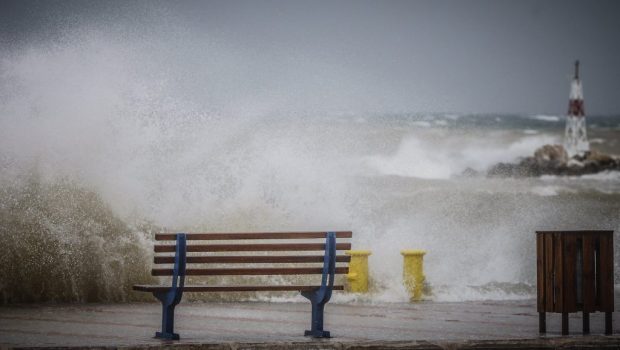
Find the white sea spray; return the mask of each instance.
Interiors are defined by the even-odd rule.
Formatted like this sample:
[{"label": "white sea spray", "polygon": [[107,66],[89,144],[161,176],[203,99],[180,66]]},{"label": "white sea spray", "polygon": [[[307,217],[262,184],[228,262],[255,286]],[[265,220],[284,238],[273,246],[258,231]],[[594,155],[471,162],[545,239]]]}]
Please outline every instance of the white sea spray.
[{"label": "white sea spray", "polygon": [[[289,96],[257,93],[253,81],[246,81],[238,49],[210,41],[205,44],[213,61],[196,63],[185,57],[184,65],[172,67],[163,52],[175,35],[133,43],[104,31],[91,30],[68,37],[61,43],[37,45],[3,55],[0,65],[0,230],[2,266],[11,266],[0,274],[3,302],[56,300],[85,301],[133,300],[142,296],[129,292],[131,285],[149,280],[154,229],[214,231],[353,230],[353,248],[370,250],[371,294],[366,296],[340,294],[333,299],[338,302],[402,302],[408,299],[402,285],[402,248],[427,249],[425,265],[430,296],[436,300],[494,299],[532,297],[535,265],[533,232],[538,229],[581,227],[618,230],[620,203],[615,173],[572,178],[512,179],[460,178],[460,174],[468,168],[481,171],[496,162],[517,160],[545,143],[559,143],[562,130],[534,129],[531,117],[428,114],[327,113],[318,106],[330,97],[320,96],[301,101]],[[188,298],[289,300],[287,295],[195,295]],[[613,140],[618,131],[602,128],[605,140]],[[536,135],[526,135],[521,130],[538,130]],[[246,93],[229,97],[236,88]],[[519,126],[503,127],[510,120]],[[182,54],[184,42],[175,45]]]}]

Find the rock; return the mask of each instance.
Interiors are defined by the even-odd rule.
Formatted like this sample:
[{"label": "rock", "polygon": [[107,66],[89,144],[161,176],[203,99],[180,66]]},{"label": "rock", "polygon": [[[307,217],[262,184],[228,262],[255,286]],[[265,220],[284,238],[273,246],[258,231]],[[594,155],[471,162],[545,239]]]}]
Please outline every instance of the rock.
[{"label": "rock", "polygon": [[602,165],[612,164],[615,161],[613,157],[595,150],[589,151],[586,155],[585,162],[596,162]]},{"label": "rock", "polygon": [[556,166],[563,165],[567,163],[569,159],[568,154],[565,149],[562,145],[544,145],[536,150],[534,154],[534,158],[538,164],[545,165],[549,165],[551,164]]},{"label": "rock", "polygon": [[487,176],[492,177],[521,177],[540,176],[541,174],[540,168],[535,162],[532,157],[528,157],[517,164],[511,163],[499,163],[490,168],[487,173]]},{"label": "rock", "polygon": [[620,171],[620,157],[605,154],[595,150],[570,158],[562,145],[545,145],[535,151],[534,156],[521,159],[518,163],[499,163],[491,167],[487,172],[487,176],[492,177],[528,177],[546,175],[563,175],[576,176],[614,170]]},{"label": "rock", "polygon": [[572,168],[582,168],[584,165],[585,164],[581,161],[575,158],[572,158],[568,161],[567,166],[567,167]]}]

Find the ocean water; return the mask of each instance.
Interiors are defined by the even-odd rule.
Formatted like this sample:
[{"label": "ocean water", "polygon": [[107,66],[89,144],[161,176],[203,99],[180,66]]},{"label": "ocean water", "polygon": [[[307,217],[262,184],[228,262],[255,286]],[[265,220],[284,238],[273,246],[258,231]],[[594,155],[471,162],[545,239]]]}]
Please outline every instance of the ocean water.
[{"label": "ocean water", "polygon": [[[149,298],[130,291],[132,284],[150,281],[153,234],[157,231],[233,231],[353,230],[353,247],[372,250],[370,261],[373,294],[365,296],[338,294],[336,302],[400,302],[408,299],[402,285],[402,249],[426,249],[425,271],[431,299],[441,301],[530,298],[535,294],[535,230],[572,229],[620,229],[620,173],[612,172],[579,177],[497,178],[461,175],[468,169],[482,173],[494,163],[515,161],[545,144],[562,142],[564,119],[554,115],[483,115],[454,113],[330,112],[298,105],[292,110],[277,108],[289,102],[255,98],[229,101],[228,108],[213,108],[191,97],[166,70],[166,62],[141,60],[138,51],[148,49],[95,38],[30,48],[2,54],[0,62],[0,299],[4,303],[28,301],[119,301]],[[620,116],[588,116],[589,136],[593,149],[620,155]],[[222,297],[291,300],[288,295]],[[616,281],[620,281],[620,269],[616,266]]]},{"label": "ocean water", "polygon": [[[499,161],[515,161],[545,144],[562,142],[562,118],[522,116],[422,115],[397,115],[273,116],[233,122],[223,119],[187,118],[180,123],[147,123],[123,116],[104,129],[89,129],[64,137],[42,130],[22,131],[24,136],[38,137],[11,144],[3,134],[2,181],[0,219],[3,265],[0,286],[4,301],[76,300],[81,301],[133,300],[140,297],[128,291],[133,283],[149,281],[153,232],[161,229],[183,231],[353,230],[353,247],[372,250],[370,261],[373,294],[365,296],[338,295],[335,301],[394,302],[408,300],[402,285],[402,249],[426,249],[425,271],[430,291],[429,299],[440,301],[529,298],[535,296],[535,230],[572,229],[609,229],[617,231],[620,227],[620,172],[611,172],[579,177],[499,178],[461,175],[467,167],[481,172]],[[590,129],[594,147],[617,152],[620,118],[593,117],[588,120],[598,127]],[[287,296],[268,295],[257,298],[289,300]],[[24,154],[23,148],[35,141],[41,144]],[[129,125],[134,132],[122,132]]]}]

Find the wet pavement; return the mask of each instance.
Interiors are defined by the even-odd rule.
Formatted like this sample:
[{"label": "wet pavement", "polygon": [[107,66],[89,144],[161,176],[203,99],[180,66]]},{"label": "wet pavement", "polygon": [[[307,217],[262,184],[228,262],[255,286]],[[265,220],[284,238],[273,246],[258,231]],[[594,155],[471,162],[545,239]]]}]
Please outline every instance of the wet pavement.
[{"label": "wet pavement", "polygon": [[[602,313],[591,314],[591,336],[581,335],[581,314],[570,314],[570,337],[560,337],[560,314],[547,314],[548,333],[542,337],[538,332],[538,317],[534,300],[521,301],[439,303],[427,302],[412,304],[327,304],[326,309],[325,329],[331,331],[332,339],[317,340],[302,336],[310,321],[310,303],[296,303],[239,302],[231,303],[181,303],[177,308],[175,329],[181,336],[181,341],[171,342],[154,339],[153,335],[160,325],[161,309],[157,303],[31,305],[0,307],[0,344],[2,348],[27,347],[105,346],[112,347],[146,347],[166,345],[182,348],[186,345],[195,348],[283,347],[288,348],[382,348],[386,347],[409,348],[500,348],[566,348],[582,346],[620,348],[620,336],[602,336],[604,329],[604,318]],[[620,324],[614,319],[614,334],[618,333]]]}]

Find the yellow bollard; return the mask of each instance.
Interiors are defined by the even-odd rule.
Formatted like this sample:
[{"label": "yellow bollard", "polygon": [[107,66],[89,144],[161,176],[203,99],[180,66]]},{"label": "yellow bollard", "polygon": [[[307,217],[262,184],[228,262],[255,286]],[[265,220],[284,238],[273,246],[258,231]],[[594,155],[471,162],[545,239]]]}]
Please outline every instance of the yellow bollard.
[{"label": "yellow bollard", "polygon": [[351,260],[349,264],[349,272],[347,276],[348,284],[348,290],[351,292],[360,293],[364,293],[368,292],[369,281],[368,266],[368,256],[372,254],[370,250],[350,250],[345,252],[345,254],[351,256]]},{"label": "yellow bollard", "polygon": [[425,278],[423,270],[423,257],[427,252],[423,250],[408,250],[402,250],[401,253],[404,257],[403,274],[404,284],[406,289],[409,293],[411,301],[421,301],[424,286]]}]

